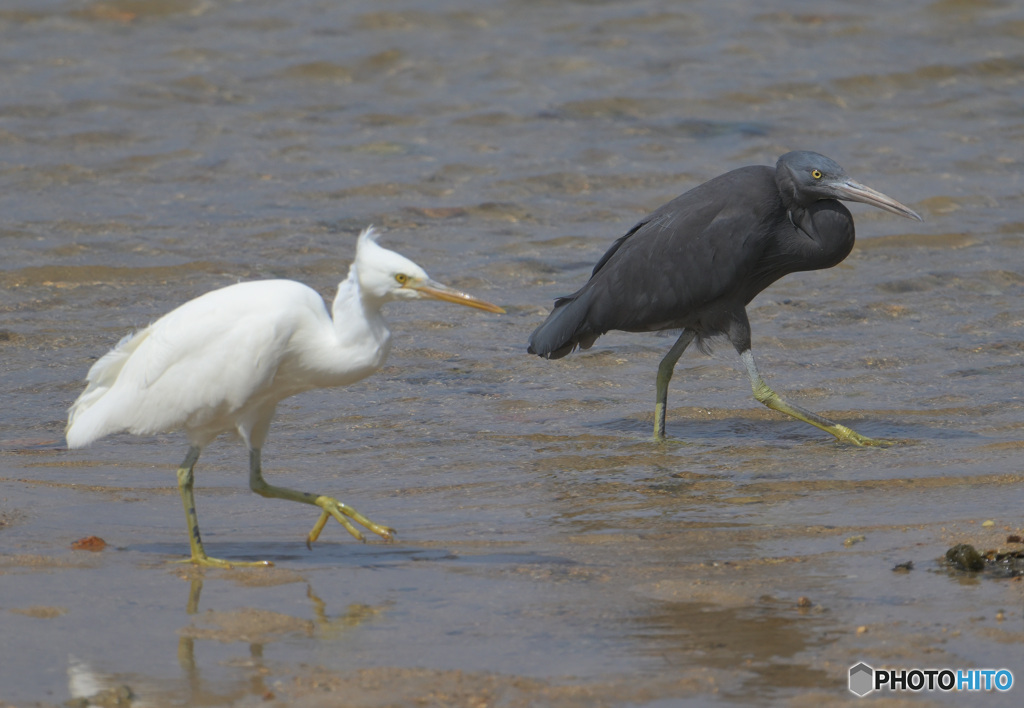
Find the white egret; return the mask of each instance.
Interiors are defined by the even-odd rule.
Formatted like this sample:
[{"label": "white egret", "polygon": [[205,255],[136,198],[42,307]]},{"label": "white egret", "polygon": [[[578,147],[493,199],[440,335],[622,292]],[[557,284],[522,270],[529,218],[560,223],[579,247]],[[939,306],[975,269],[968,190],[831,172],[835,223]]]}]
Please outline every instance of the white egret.
[{"label": "white egret", "polygon": [[[355,257],[346,279],[340,283],[330,314],[321,295],[305,285],[288,279],[244,282],[209,292],[178,307],[141,331],[125,337],[89,369],[86,388],[70,408],[66,436],[69,448],[79,448],[117,431],[145,435],[184,429],[191,445],[176,475],[187,519],[192,564],[230,568],[233,563],[208,556],[201,541],[193,495],[193,471],[201,451],[221,433],[235,431],[250,451],[250,487],[257,494],[319,506],[323,512],[307,538],[307,546],[317,539],[329,517],[333,517],[358,540],[364,537],[352,521],[389,540],[394,530],[375,523],[333,497],[269,485],[262,476],[261,453],[278,402],[306,390],[348,385],[367,377],[382,367],[390,348],[390,333],[381,313],[382,306],[389,301],[433,298],[503,314],[502,308],[431,280],[423,269],[410,260],[377,244],[377,232],[370,226],[359,235]],[[270,565],[264,562],[237,565]]]}]

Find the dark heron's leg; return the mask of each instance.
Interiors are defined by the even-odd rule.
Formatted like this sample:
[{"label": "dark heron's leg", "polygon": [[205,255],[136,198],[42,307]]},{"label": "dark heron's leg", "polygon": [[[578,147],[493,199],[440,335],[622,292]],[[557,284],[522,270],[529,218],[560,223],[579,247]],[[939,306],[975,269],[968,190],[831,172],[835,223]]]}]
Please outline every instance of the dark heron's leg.
[{"label": "dark heron's leg", "polygon": [[193,489],[194,483],[194,476],[193,472],[201,451],[199,447],[192,446],[189,450],[185,459],[177,471],[178,485],[186,515],[191,553],[191,558],[184,562],[190,562],[197,565],[226,568],[230,568],[234,566],[265,566],[273,564],[267,561],[253,562],[240,562],[230,561],[209,557],[206,553],[202,542],[196,513]]},{"label": "dark heron's leg", "polygon": [[656,402],[654,426],[654,437],[656,441],[663,441],[665,437],[665,422],[667,402],[667,394],[669,383],[673,375],[675,365],[684,351],[697,334],[693,331],[685,328],[675,343],[663,359],[659,365],[656,383]]},{"label": "dark heron's leg", "polygon": [[263,479],[261,469],[261,451],[253,448],[250,452],[250,488],[256,493],[265,497],[289,500],[319,506],[323,511],[307,538],[308,548],[317,538],[332,515],[354,537],[359,540],[365,540],[363,534],[351,523],[351,519],[387,540],[391,540],[394,529],[376,524],[352,508],[332,497],[294,490],[271,485]]},{"label": "dark heron's leg", "polygon": [[766,383],[758,372],[751,350],[746,348],[740,355],[748,374],[755,398],[768,407],[813,425],[835,436],[839,441],[848,442],[861,446],[892,446],[892,441],[868,438],[843,425],[839,424],[802,407],[789,403],[776,394]]}]

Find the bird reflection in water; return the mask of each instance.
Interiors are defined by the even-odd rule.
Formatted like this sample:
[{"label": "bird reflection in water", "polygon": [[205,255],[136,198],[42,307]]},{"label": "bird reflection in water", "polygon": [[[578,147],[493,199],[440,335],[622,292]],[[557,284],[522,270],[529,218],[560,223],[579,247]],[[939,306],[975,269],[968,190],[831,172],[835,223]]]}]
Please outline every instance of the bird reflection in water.
[{"label": "bird reflection in water", "polygon": [[[251,696],[265,701],[275,699],[274,686],[267,681],[272,672],[264,663],[264,649],[267,644],[290,637],[288,632],[271,632],[257,638],[251,637],[249,631],[237,632],[229,628],[201,626],[192,621],[178,631],[177,658],[183,680],[156,679],[137,674],[101,672],[87,661],[74,656],[69,657],[68,671],[68,689],[72,699],[65,705],[80,706],[129,705],[139,708],[154,705],[232,705]],[[312,623],[295,617],[295,626],[310,625],[315,636],[322,640],[336,640],[384,614],[391,603],[374,606],[351,602],[341,614],[332,616],[328,612],[327,605],[306,582],[306,596],[311,602]],[[229,681],[212,681],[203,679],[200,662],[196,661],[196,643],[204,641],[223,643],[243,642],[248,645],[248,655],[220,662],[242,672],[242,676]],[[217,624],[199,611],[204,579],[201,573],[193,571],[182,577],[190,582],[185,614],[191,617],[199,616],[202,625]]]}]

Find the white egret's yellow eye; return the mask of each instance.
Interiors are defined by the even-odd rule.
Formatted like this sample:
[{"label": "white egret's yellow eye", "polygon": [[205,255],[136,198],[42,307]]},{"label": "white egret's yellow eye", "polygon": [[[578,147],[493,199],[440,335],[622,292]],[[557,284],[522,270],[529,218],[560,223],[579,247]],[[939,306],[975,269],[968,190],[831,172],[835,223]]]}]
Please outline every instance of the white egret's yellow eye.
[{"label": "white egret's yellow eye", "polygon": [[819,179],[822,177],[822,173],[818,170],[817,169],[813,170],[811,174],[814,179]]},{"label": "white egret's yellow eye", "polygon": [[399,273],[394,276],[397,283],[404,286],[409,280],[409,276],[403,273]]}]

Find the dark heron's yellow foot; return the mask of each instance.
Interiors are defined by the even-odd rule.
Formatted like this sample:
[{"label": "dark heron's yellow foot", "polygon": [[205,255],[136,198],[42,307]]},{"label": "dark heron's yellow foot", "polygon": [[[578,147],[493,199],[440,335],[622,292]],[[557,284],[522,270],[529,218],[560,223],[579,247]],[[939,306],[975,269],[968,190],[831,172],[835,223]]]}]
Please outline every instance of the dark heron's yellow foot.
[{"label": "dark heron's yellow foot", "polygon": [[683,446],[692,445],[692,443],[688,441],[663,435],[656,435],[651,439],[651,441],[660,445],[674,446],[672,445]]},{"label": "dark heron's yellow foot", "polygon": [[315,500],[315,504],[323,510],[315,525],[307,537],[307,547],[311,549],[312,543],[318,539],[329,518],[333,517],[355,538],[361,541],[365,541],[365,535],[351,522],[354,521],[374,533],[389,541],[393,539],[395,529],[377,524],[361,514],[351,507],[331,497],[321,496]]},{"label": "dark heron's yellow foot", "polygon": [[892,440],[871,438],[860,434],[847,428],[844,435],[836,434],[837,441],[853,443],[855,445],[869,447],[890,447],[897,444],[899,441]]}]

